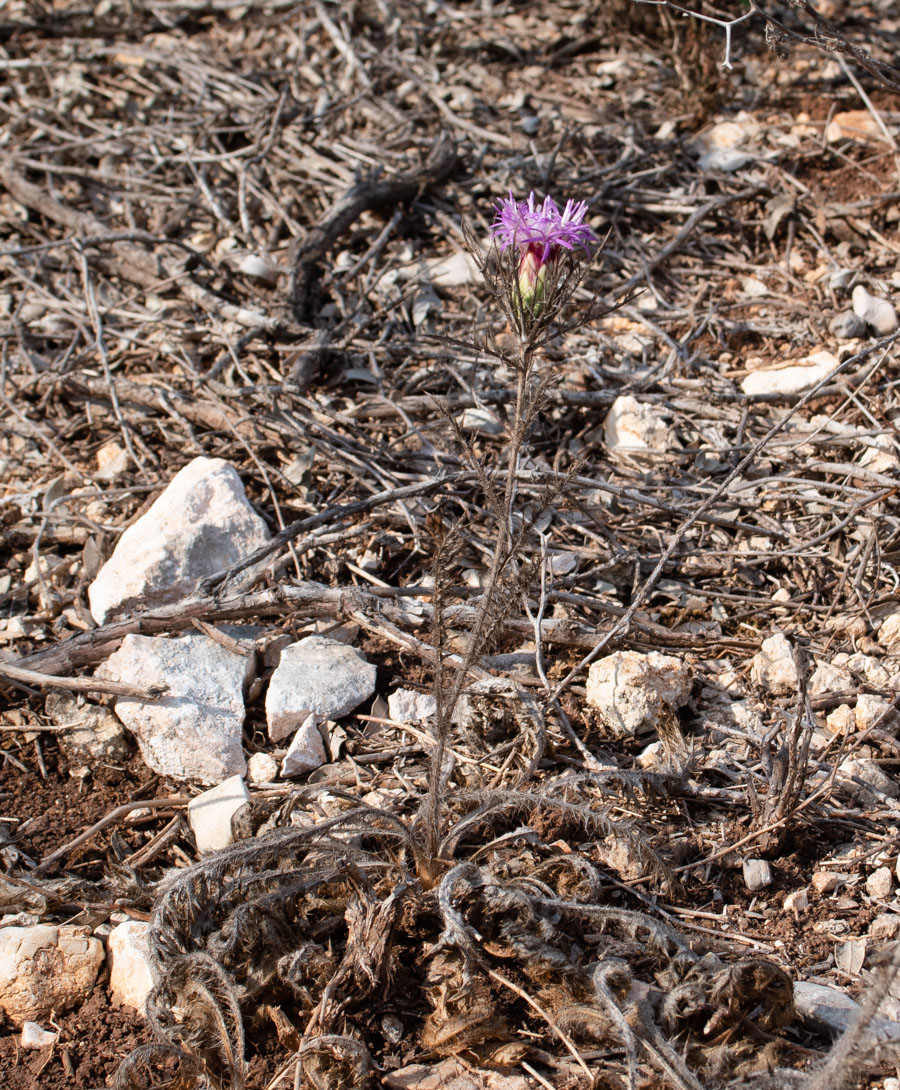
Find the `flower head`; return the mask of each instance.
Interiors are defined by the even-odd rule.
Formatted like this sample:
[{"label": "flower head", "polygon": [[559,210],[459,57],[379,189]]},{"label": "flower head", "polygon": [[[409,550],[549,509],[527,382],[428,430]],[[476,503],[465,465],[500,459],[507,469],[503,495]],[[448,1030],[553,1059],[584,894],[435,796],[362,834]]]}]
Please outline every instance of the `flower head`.
[{"label": "flower head", "polygon": [[549,194],[541,204],[536,204],[533,190],[527,201],[517,202],[511,191],[507,198],[496,203],[496,218],[490,230],[501,252],[511,248],[518,254],[515,269],[508,283],[507,296],[517,323],[522,332],[533,327],[543,312],[546,318],[545,301],[548,295],[553,299],[558,295],[555,286],[563,252],[580,247],[590,255],[590,244],[598,240],[590,226],[583,222],[587,209],[586,202],[567,201],[562,214]]},{"label": "flower head", "polygon": [[539,266],[556,256],[560,248],[571,250],[578,245],[590,253],[589,244],[598,240],[591,227],[583,222],[587,209],[587,203],[568,200],[562,214],[551,196],[546,196],[542,204],[535,204],[535,192],[531,192],[527,201],[517,202],[511,191],[507,198],[496,203],[497,215],[491,230],[502,251],[511,246],[532,253]]}]

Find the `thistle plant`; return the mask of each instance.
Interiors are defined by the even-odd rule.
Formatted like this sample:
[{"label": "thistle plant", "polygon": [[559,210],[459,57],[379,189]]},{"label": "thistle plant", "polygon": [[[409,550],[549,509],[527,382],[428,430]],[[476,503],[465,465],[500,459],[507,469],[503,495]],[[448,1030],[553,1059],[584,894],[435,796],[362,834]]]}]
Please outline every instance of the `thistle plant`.
[{"label": "thistle plant", "polygon": [[[435,749],[432,755],[428,791],[419,817],[427,849],[419,864],[419,877],[428,885],[436,880],[440,871],[438,847],[441,837],[441,820],[448,770],[445,765],[452,716],[472,667],[486,647],[498,620],[507,614],[516,599],[506,579],[516,551],[514,527],[519,460],[529,429],[541,406],[548,378],[536,378],[537,351],[559,332],[558,320],[587,272],[600,239],[584,220],[588,210],[587,202],[567,200],[562,213],[551,196],[538,203],[533,192],[519,203],[511,191],[506,199],[497,200],[488,253],[484,253],[470,230],[466,231],[470,250],[513,335],[513,349],[497,347],[486,349],[509,366],[516,376],[515,400],[502,489],[496,490],[492,479],[471,451],[470,459],[483,484],[496,521],[494,544],[484,589],[468,639],[466,654],[453,682],[445,689],[439,652],[435,681],[437,704]],[[439,586],[446,576],[447,557],[442,543],[435,542],[435,645],[443,646]]]}]

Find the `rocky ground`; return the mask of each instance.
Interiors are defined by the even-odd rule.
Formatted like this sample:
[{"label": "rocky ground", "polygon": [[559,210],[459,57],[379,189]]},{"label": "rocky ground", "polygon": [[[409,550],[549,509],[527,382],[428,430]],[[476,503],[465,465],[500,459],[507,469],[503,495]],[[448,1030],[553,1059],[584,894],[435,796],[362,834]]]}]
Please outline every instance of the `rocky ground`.
[{"label": "rocky ground", "polygon": [[[660,5],[215,2],[84,6],[9,2],[1,6],[0,274],[0,1080],[5,1087],[275,1086],[721,1088],[899,1087],[900,983],[892,940],[900,933],[900,577],[897,316],[900,203],[898,24],[891,2],[774,4],[727,29]],[[469,248],[487,242],[496,200],[530,193],[587,200],[589,224],[605,242],[536,367],[545,395],[525,437],[502,597],[482,616],[514,419],[511,337]]]}]

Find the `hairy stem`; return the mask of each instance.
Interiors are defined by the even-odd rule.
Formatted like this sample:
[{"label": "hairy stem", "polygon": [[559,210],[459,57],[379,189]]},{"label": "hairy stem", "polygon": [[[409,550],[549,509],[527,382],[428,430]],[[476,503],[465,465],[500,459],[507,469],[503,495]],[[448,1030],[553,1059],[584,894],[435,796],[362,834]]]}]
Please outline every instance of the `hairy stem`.
[{"label": "hairy stem", "polygon": [[[444,781],[444,764],[453,713],[466,682],[469,671],[481,649],[484,635],[496,601],[504,571],[510,559],[519,458],[528,426],[526,408],[528,384],[533,364],[533,351],[525,339],[520,338],[516,393],[503,494],[502,510],[499,514],[496,537],[484,592],[478,605],[466,652],[449,694],[444,693],[442,655],[438,655],[435,677],[435,692],[437,697],[436,740],[430,759],[427,796],[421,814],[424,825],[425,853],[417,862],[417,872],[424,885],[429,888],[438,878],[441,868],[437,856],[441,837],[442,801]],[[440,601],[439,594],[435,600],[437,640],[438,648],[444,644],[439,617]]]}]

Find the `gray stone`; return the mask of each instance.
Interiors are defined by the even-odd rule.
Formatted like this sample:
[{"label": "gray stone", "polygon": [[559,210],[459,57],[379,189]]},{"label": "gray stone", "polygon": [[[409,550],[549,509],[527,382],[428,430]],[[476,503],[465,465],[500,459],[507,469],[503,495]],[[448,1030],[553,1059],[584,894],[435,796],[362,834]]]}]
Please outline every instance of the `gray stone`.
[{"label": "gray stone", "polygon": [[116,1003],[132,1007],[143,1013],[149,993],[158,981],[158,973],[151,955],[148,937],[150,923],[142,921],[129,920],[114,927],[107,938],[107,951],[110,969],[109,987],[111,996]]},{"label": "gray stone", "polygon": [[340,642],[317,636],[309,636],[283,649],[279,663],[272,675],[266,698],[266,712],[269,736],[275,742],[288,736],[300,726],[311,712],[325,719],[336,719],[346,715],[375,692],[376,667],[368,663],[362,653]]},{"label": "gray stone", "polygon": [[853,310],[878,336],[886,336],[894,332],[900,324],[897,313],[894,307],[888,300],[873,296],[869,293],[863,285],[857,284],[852,293]]},{"label": "gray stone", "polygon": [[[814,983],[798,981],[794,983],[794,1004],[797,1015],[813,1029],[834,1039],[849,1029],[856,1022],[861,1006],[840,989]],[[868,1046],[900,1040],[900,1024],[894,1020],[876,1016],[870,1023],[863,1040]]]},{"label": "gray stone", "polygon": [[104,623],[110,616],[140,606],[144,607],[177,600],[191,590],[198,579],[234,565],[271,538],[265,525],[249,503],[235,468],[223,460],[197,457],[178,473],[148,511],[123,532],[110,559],[103,565],[88,591],[91,610],[98,623]]},{"label": "gray stone", "polygon": [[875,917],[869,926],[868,937],[875,940],[895,939],[900,933],[900,916],[892,912],[885,912]]},{"label": "gray stone", "polygon": [[799,680],[790,642],[779,632],[763,641],[760,652],[754,656],[751,669],[751,679],[772,694],[788,694],[796,692]]},{"label": "gray stone", "polygon": [[772,868],[768,861],[760,859],[744,859],[743,864],[743,875],[744,883],[748,890],[755,892],[770,885],[773,880]]},{"label": "gray stone", "polygon": [[720,172],[731,173],[741,169],[754,161],[756,157],[751,153],[734,148],[715,148],[700,157],[698,164],[702,170],[713,172]]},{"label": "gray stone", "polygon": [[191,799],[188,805],[188,820],[195,837],[198,850],[202,855],[223,849],[234,842],[231,820],[234,814],[249,801],[250,795],[241,776],[235,775]]},{"label": "gray stone", "polygon": [[618,651],[590,665],[586,691],[588,704],[598,709],[603,719],[615,734],[633,735],[655,728],[661,715],[671,712],[687,703],[691,688],[691,676],[687,667],[677,658],[654,652],[643,654],[633,651]]},{"label": "gray stone", "polygon": [[829,330],[838,340],[845,340],[858,339],[867,336],[868,330],[867,323],[851,309],[839,313],[829,322]]},{"label": "gray stone", "polygon": [[878,802],[885,797],[893,799],[900,797],[900,789],[895,779],[889,776],[873,761],[862,758],[850,758],[842,761],[838,769],[838,779],[848,786],[852,794],[865,804]]},{"label": "gray stone", "polygon": [[243,774],[247,768],[241,744],[244,714],[243,685],[253,669],[252,656],[242,656],[198,632],[175,638],[151,637],[130,634],[125,637],[120,648],[97,670],[97,676],[130,683],[145,689],[155,685],[169,686],[166,695],[150,702],[128,697],[116,698],[116,714],[136,737],[145,763],[154,771],[181,781],[196,780],[206,785],[217,784],[231,776]]},{"label": "gray stone", "polygon": [[472,431],[491,436],[502,434],[504,430],[504,426],[497,415],[488,409],[475,406],[466,409],[459,419],[460,427],[465,431]]},{"label": "gray stone", "polygon": [[296,732],[281,765],[281,775],[287,777],[298,775],[312,771],[324,764],[328,759],[320,730],[320,717],[311,712],[306,717]]},{"label": "gray stone", "polygon": [[89,934],[89,929],[73,926],[36,925],[28,927],[0,927],[0,1009],[14,1025],[21,1026],[25,1021],[45,1018],[54,1012],[58,1014],[70,1008],[90,994],[98,971],[104,959],[103,943]]},{"label": "gray stone", "polygon": [[46,699],[45,710],[54,726],[68,728],[57,735],[59,746],[66,758],[72,772],[84,767],[90,768],[98,762],[116,763],[128,758],[134,749],[128,739],[122,723],[109,708],[81,701],[70,693],[50,693]]}]

